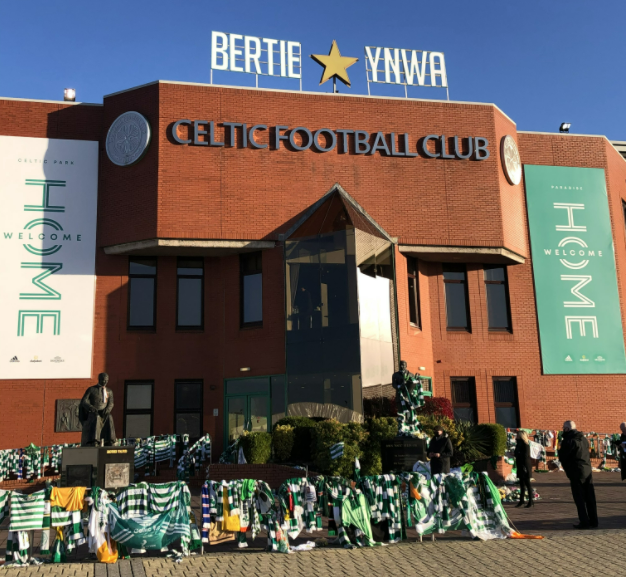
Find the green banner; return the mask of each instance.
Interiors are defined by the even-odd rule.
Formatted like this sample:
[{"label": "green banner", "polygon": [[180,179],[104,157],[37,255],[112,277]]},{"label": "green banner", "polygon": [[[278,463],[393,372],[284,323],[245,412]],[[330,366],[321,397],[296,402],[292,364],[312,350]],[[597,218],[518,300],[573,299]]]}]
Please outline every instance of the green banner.
[{"label": "green banner", "polygon": [[544,374],[609,374],[626,373],[626,360],[616,273],[615,259],[604,170],[598,169],[543,166],[524,166],[532,258],[543,368]]}]

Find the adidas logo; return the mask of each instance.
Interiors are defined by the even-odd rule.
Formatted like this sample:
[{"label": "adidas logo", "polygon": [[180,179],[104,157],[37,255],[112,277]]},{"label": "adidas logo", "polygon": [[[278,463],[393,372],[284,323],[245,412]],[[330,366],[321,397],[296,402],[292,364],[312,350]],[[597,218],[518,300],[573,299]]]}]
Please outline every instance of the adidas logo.
[{"label": "adidas logo", "polygon": [[565,358],[565,362],[566,361],[572,362],[572,359],[570,355],[569,355]]},{"label": "adidas logo", "polygon": [[15,356],[9,361],[12,362],[20,362],[17,356]]}]

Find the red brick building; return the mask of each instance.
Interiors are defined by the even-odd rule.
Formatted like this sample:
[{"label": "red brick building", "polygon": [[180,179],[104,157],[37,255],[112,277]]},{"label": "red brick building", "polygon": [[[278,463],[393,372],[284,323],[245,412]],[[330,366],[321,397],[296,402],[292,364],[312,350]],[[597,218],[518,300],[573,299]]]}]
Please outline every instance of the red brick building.
[{"label": "red brick building", "polygon": [[[459,414],[480,422],[513,421],[523,427],[558,428],[565,419],[575,419],[581,430],[613,431],[624,418],[619,408],[624,375],[543,375],[542,370],[524,185],[510,185],[502,168],[500,144],[505,135],[513,136],[523,164],[600,168],[605,170],[621,302],[625,299],[626,242],[623,207],[626,197],[626,162],[605,137],[522,132],[496,105],[237,88],[158,81],[105,97],[102,105],[0,98],[0,135],[100,141],[94,345],[91,380],[0,380],[3,415],[0,425],[0,448],[78,441],[79,433],[55,432],[58,399],[78,399],[100,372],[107,372],[116,398],[114,413],[118,435],[209,432],[219,451],[226,437],[247,426],[263,431],[283,413],[333,415],[343,419],[360,418],[363,396],[385,393],[401,357],[412,371],[432,377],[433,394],[451,398]],[[139,111],[151,125],[152,139],[144,157],[133,166],[116,166],[108,157],[104,145],[110,125],[126,111]]]}]

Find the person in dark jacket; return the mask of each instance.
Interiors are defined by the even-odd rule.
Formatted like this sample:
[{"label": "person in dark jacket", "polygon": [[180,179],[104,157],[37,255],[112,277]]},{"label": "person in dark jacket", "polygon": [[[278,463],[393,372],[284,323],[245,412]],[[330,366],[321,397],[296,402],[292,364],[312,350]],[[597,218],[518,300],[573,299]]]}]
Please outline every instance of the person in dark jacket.
[{"label": "person in dark jacket", "polygon": [[519,430],[517,434],[517,442],[514,453],[516,464],[517,476],[520,483],[520,500],[515,507],[521,507],[525,501],[525,492],[528,491],[528,504],[525,506],[528,508],[533,506],[533,490],[531,484],[531,478],[532,468],[530,454],[530,448],[528,435],[524,430]]},{"label": "person in dark jacket", "polygon": [[580,523],[573,526],[577,529],[586,529],[598,527],[598,522],[595,492],[593,484],[588,441],[581,432],[576,430],[576,424],[572,421],[566,421],[563,426],[563,439],[558,451],[558,456],[570,482],[572,493],[577,509]]},{"label": "person in dark jacket", "polygon": [[450,438],[445,434],[444,429],[440,426],[435,427],[435,436],[430,440],[428,457],[430,458],[430,464],[431,474],[450,473],[450,459],[453,454],[453,448]]},{"label": "person in dark jacket", "polygon": [[621,477],[622,481],[626,479],[626,422],[622,422],[620,425],[621,434],[618,449],[620,470],[621,472]]}]

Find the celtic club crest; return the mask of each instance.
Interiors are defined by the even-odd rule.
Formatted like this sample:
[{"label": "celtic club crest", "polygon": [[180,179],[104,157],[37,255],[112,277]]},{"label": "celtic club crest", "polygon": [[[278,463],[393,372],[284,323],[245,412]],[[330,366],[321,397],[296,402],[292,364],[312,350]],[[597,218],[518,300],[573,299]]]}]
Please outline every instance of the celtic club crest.
[{"label": "celtic club crest", "polygon": [[133,111],[129,111],[119,116],[113,123],[108,132],[106,142],[106,149],[109,159],[115,164],[119,166],[126,166],[131,165],[140,160],[146,151],[150,142],[151,134],[150,126],[146,118],[140,113]]},{"label": "celtic club crest", "polygon": [[501,159],[504,173],[510,184],[517,185],[520,183],[522,174],[522,165],[517,146],[514,139],[509,135],[507,135],[502,138],[501,145]]}]

